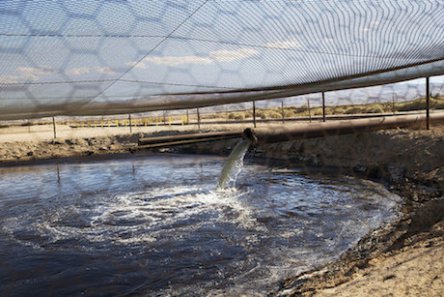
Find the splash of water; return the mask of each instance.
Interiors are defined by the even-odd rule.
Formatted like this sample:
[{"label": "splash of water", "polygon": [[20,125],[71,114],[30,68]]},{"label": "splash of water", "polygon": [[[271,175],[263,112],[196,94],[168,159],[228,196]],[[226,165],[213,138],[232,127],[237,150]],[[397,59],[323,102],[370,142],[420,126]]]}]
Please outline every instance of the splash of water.
[{"label": "splash of water", "polygon": [[221,174],[219,178],[217,189],[225,189],[231,186],[233,186],[243,166],[243,159],[247,151],[251,144],[251,141],[248,139],[241,139],[236,145],[229,156],[223,167]]}]

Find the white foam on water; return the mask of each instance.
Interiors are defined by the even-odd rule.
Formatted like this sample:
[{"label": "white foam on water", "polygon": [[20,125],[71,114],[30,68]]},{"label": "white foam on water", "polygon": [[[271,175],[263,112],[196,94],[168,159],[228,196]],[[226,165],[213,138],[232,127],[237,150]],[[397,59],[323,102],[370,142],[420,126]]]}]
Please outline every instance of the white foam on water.
[{"label": "white foam on water", "polygon": [[[154,242],[174,226],[174,231],[199,228],[202,224],[222,222],[234,224],[239,228],[252,229],[257,225],[250,207],[241,202],[239,198],[247,193],[231,188],[217,191],[191,186],[178,186],[166,188],[157,188],[144,192],[131,193],[112,197],[101,197],[91,208],[87,205],[73,205],[59,209],[56,209],[46,216],[40,217],[22,215],[4,222],[3,227],[10,236],[14,237],[15,232],[25,230],[46,238],[46,243],[53,243],[61,240],[72,239],[82,239],[91,242],[111,241],[117,244],[130,244],[148,242]],[[211,214],[211,222],[196,222],[177,225],[178,222],[185,222],[201,214]],[[123,236],[123,234],[131,234],[131,236]],[[79,222],[73,224],[72,220]]]}]

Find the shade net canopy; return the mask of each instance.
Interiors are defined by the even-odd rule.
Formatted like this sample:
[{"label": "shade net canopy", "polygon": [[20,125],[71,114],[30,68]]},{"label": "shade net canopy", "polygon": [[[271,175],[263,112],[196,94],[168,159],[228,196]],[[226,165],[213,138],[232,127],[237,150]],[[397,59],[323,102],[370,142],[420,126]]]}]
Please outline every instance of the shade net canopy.
[{"label": "shade net canopy", "polygon": [[220,0],[170,1],[5,1],[0,1],[0,119],[21,119],[59,115],[100,115],[198,107],[283,97],[396,82],[420,77],[444,74],[444,0],[419,1],[389,0],[367,1],[326,1],[318,0],[296,1],[283,0],[255,1]]}]

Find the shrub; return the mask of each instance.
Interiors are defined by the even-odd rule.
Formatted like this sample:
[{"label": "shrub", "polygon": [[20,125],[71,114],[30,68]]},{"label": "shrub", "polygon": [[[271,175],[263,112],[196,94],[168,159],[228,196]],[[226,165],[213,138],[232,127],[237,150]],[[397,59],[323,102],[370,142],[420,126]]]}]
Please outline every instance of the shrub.
[{"label": "shrub", "polygon": [[347,108],[344,112],[346,114],[353,114],[362,113],[363,111],[361,107],[349,107],[351,108]]},{"label": "shrub", "polygon": [[296,115],[295,111],[291,110],[284,110],[284,114],[285,118],[291,118],[296,116]]},{"label": "shrub", "polygon": [[229,119],[236,120],[244,120],[245,118],[245,117],[244,113],[238,112],[234,113],[230,113],[228,117]]},{"label": "shrub", "polygon": [[256,111],[256,116],[262,119],[266,119],[267,118],[266,114],[264,110],[260,110]]},{"label": "shrub", "polygon": [[369,113],[383,113],[384,111],[384,109],[379,105],[375,105],[377,106],[369,107],[365,108],[364,111],[364,112]]},{"label": "shrub", "polygon": [[266,117],[269,118],[274,119],[281,118],[282,116],[279,112],[272,110],[266,113]]},{"label": "shrub", "polygon": [[333,110],[334,113],[337,114],[342,114],[344,113],[346,109],[345,108],[341,106],[342,107],[335,107]]}]

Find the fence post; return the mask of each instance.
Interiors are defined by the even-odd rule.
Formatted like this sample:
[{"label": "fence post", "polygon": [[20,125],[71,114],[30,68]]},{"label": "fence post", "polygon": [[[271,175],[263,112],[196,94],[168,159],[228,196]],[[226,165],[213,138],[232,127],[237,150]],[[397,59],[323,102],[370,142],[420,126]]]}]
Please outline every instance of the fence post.
[{"label": "fence post", "polygon": [[256,110],[255,101],[253,101],[253,120],[254,128],[256,128]]},{"label": "fence post", "polygon": [[310,101],[309,97],[308,99],[307,97],[307,105],[308,109],[309,121],[310,122],[312,121],[311,116]]},{"label": "fence post", "polygon": [[282,124],[286,123],[285,122],[285,118],[284,107],[284,103],[285,102],[281,101],[281,108]]},{"label": "fence post", "polygon": [[198,129],[199,130],[201,129],[201,125],[200,112],[198,107],[197,109],[197,115]]},{"label": "fence post", "polygon": [[393,93],[392,98],[392,111],[394,115],[396,113],[395,100],[395,96]]},{"label": "fence post", "polygon": [[52,119],[53,125],[53,132],[54,142],[56,138],[57,138],[56,131],[55,117],[53,115]]},{"label": "fence post", "polygon": [[426,129],[429,130],[430,130],[430,78],[428,77],[426,77]]},{"label": "fence post", "polygon": [[132,121],[131,114],[129,114],[129,126],[130,134],[132,134]]},{"label": "fence post", "polygon": [[326,113],[325,98],[325,92],[322,92],[322,112],[323,122],[326,122]]}]

